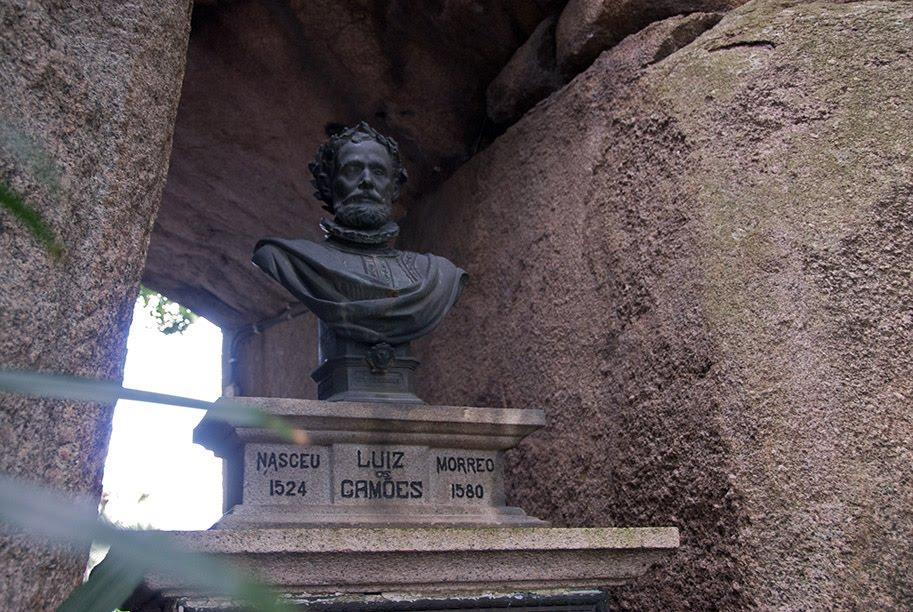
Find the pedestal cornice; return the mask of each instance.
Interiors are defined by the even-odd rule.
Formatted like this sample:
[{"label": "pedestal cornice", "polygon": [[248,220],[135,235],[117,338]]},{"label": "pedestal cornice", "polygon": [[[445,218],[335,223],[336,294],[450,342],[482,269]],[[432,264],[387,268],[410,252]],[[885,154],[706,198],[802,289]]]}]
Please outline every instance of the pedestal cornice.
[{"label": "pedestal cornice", "polygon": [[[171,533],[179,545],[189,549],[210,554],[255,571],[262,580],[294,598],[327,593],[375,593],[474,594],[528,590],[598,588],[619,584],[639,576],[679,547],[679,532],[673,527],[650,528],[397,528],[241,529]],[[195,593],[173,578],[150,576],[145,587],[167,601],[219,594]]]}]

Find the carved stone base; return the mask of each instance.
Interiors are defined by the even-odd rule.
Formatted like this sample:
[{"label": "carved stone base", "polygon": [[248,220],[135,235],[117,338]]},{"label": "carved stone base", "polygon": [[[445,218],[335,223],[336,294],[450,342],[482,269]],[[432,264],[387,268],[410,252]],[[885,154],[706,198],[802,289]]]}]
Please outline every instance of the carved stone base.
[{"label": "carved stone base", "polygon": [[[287,419],[306,443],[298,446],[279,440],[273,431],[229,425],[205,416],[194,432],[194,439],[224,459],[227,515],[210,531],[173,533],[180,547],[214,556],[250,571],[299,609],[332,611],[451,610],[508,607],[515,609],[525,601],[536,609],[575,612],[603,610],[598,591],[580,592],[620,584],[641,575],[680,545],[676,528],[555,528],[504,503],[503,452],[546,423],[542,411],[262,398],[244,398],[264,411]],[[199,592],[184,582],[184,576],[149,576],[127,603],[134,612],[211,612],[241,609],[240,603],[220,593]]]},{"label": "carved stone base", "polygon": [[[288,601],[309,610],[378,610],[483,608],[506,595],[553,589],[548,604],[554,606],[574,602],[579,590],[621,584],[645,573],[649,568],[672,553],[680,545],[677,528],[502,529],[252,529],[173,533],[181,548],[210,554],[255,571],[259,578],[285,595]],[[182,583],[180,577],[150,576],[128,603],[134,612],[166,610],[233,610],[238,603],[219,598],[219,593],[201,593]],[[425,607],[402,607],[403,598],[425,602]],[[457,604],[442,607],[434,601]],[[521,602],[515,598],[512,609]]]},{"label": "carved stone base", "polygon": [[308,442],[300,446],[283,441],[273,432],[257,428],[233,426],[206,416],[194,431],[194,439],[224,460],[226,514],[216,528],[308,526],[429,526],[542,526],[546,523],[506,505],[503,480],[504,452],[545,423],[542,411],[378,403],[359,403],[267,398],[241,398],[265,412],[285,417]]}]

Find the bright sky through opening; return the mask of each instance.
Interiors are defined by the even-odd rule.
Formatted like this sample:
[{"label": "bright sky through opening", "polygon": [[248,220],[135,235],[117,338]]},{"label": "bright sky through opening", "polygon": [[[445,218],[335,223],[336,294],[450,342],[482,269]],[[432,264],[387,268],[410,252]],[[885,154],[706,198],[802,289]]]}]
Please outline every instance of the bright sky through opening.
[{"label": "bright sky through opening", "polygon": [[[192,430],[205,413],[199,410],[119,400],[116,406],[104,477],[104,490],[107,500],[105,511],[108,518],[123,526],[175,530],[208,529],[221,515],[222,478],[220,461],[209,451],[192,443]],[[128,340],[128,351],[123,386],[213,401],[221,395],[221,330],[207,320],[199,318],[182,334],[165,335],[157,330],[153,320],[141,307],[136,306]]]}]

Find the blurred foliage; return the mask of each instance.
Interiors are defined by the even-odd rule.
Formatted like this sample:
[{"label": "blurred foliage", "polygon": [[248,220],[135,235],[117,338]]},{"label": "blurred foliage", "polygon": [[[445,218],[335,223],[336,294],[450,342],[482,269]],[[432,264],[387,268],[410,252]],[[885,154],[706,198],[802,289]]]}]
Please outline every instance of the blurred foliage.
[{"label": "blurred foliage", "polygon": [[[87,501],[0,474],[0,530],[26,533],[53,546],[64,544],[87,548],[98,543],[112,548],[105,559],[58,609],[67,612],[110,612],[120,605],[148,574],[152,572],[245,602],[257,610],[289,612],[292,608],[280,601],[270,589],[248,579],[232,567],[211,556],[183,551],[175,546],[165,534],[117,527],[111,523]],[[217,405],[192,399],[122,388],[118,383],[60,375],[0,370],[0,391],[42,397],[110,403],[120,398],[205,409],[213,416],[237,424],[258,424],[294,442],[301,436],[284,421],[237,401]],[[0,147],[7,158],[16,161],[21,170],[57,201],[64,196],[57,168],[45,151],[32,139],[12,126],[6,117],[0,116]],[[0,209],[5,210],[29,232],[56,261],[65,254],[65,249],[39,211],[9,184],[6,176],[0,182]],[[198,317],[192,311],[145,287],[141,287],[139,299],[162,333],[182,333]]]},{"label": "blurred foliage", "polygon": [[137,299],[145,311],[154,321],[157,329],[164,334],[183,333],[199,316],[180,304],[145,286],[141,285],[139,295]]},{"label": "blurred foliage", "polygon": [[[152,525],[140,523],[126,524],[122,521],[117,520],[112,517],[108,510],[108,505],[110,498],[109,492],[103,492],[101,498],[99,505],[99,516],[113,525],[122,529],[145,530],[153,529]],[[85,579],[88,579],[90,572],[105,558],[110,548],[102,542],[93,542],[90,550]],[[142,493],[136,501],[136,504],[141,504],[147,500],[149,496],[147,493]]]},{"label": "blurred foliage", "polygon": [[[49,545],[66,544],[88,548],[94,543],[110,546],[108,556],[94,569],[85,583],[76,589],[59,609],[68,612],[110,612],[124,601],[150,572],[175,578],[178,582],[247,602],[256,610],[289,612],[292,608],[278,599],[271,590],[250,580],[215,557],[179,550],[165,533],[120,528],[110,523],[90,500],[69,497],[59,492],[0,474],[0,529],[14,528],[46,541]],[[285,419],[264,413],[251,405],[235,400],[221,400],[217,404],[196,399],[125,388],[115,382],[48,373],[0,370],[0,391],[38,397],[109,403],[122,399],[188,407],[209,410],[209,418],[219,418],[234,424],[266,428],[295,443],[307,443],[305,432],[294,429]]]},{"label": "blurred foliage", "polygon": [[208,418],[219,419],[237,426],[257,427],[270,430],[286,441],[305,445],[309,440],[307,433],[294,427],[284,418],[266,413],[252,405],[236,399],[223,398],[216,402],[123,387],[116,382],[61,374],[0,369],[0,391],[36,397],[112,404],[120,399],[208,410]]},{"label": "blurred foliage", "polygon": [[0,206],[11,213],[13,217],[23,224],[26,228],[44,247],[55,260],[60,258],[64,251],[63,247],[57,240],[53,233],[36,210],[27,204],[24,199],[5,183],[0,182]]},{"label": "blurred foliage", "polygon": [[[63,192],[57,168],[47,153],[31,139],[22,132],[12,127],[9,121],[0,115],[0,149],[16,160],[22,169],[42,186],[52,198],[60,200]],[[54,259],[59,259],[65,252],[63,244],[59,241],[38,211],[20,194],[4,180],[0,182],[0,208],[6,210],[28,230],[42,245]]]},{"label": "blurred foliage", "polygon": [[232,566],[210,555],[183,551],[166,532],[119,529],[100,516],[90,500],[60,493],[47,488],[0,474],[0,520],[4,529],[24,532],[51,545],[67,545],[85,549],[94,541],[106,543],[111,549],[106,559],[94,569],[88,580],[74,590],[58,609],[67,612],[109,612],[123,603],[149,573],[170,578],[179,583],[248,603],[256,610],[275,612],[291,612],[291,607],[281,602],[272,590],[248,579]]},{"label": "blurred foliage", "polygon": [[[211,556],[185,552],[174,546],[164,534],[116,527],[95,509],[87,501],[0,474],[0,530],[25,532],[52,545],[65,544],[88,548],[96,543],[112,547],[105,559],[58,609],[65,612],[110,612],[123,602],[149,572],[153,572],[246,602],[258,610],[290,612],[291,607],[281,602],[271,590],[247,579],[233,568]],[[110,403],[122,397],[142,401],[209,409],[214,415],[236,423],[258,423],[290,439],[297,437],[286,422],[234,401],[220,407],[188,398],[124,389],[118,383],[64,376],[0,370],[0,391],[36,396]],[[0,149],[53,198],[59,200],[64,196],[57,168],[42,148],[22,132],[12,127],[7,118],[0,116]],[[0,207],[21,223],[55,260],[64,256],[65,249],[39,211],[8,183],[8,177],[0,180]],[[145,287],[141,287],[139,299],[162,333],[181,333],[198,317],[188,309]]]}]

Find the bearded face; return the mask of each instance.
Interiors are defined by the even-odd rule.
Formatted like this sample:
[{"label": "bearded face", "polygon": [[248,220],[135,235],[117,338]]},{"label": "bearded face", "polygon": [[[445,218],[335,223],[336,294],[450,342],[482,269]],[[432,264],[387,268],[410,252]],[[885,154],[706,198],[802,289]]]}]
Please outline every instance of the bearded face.
[{"label": "bearded face", "polygon": [[365,230],[378,229],[391,220],[392,212],[392,200],[395,190],[394,163],[385,147],[373,140],[368,139],[356,142],[348,142],[338,150],[336,173],[333,180],[333,194],[335,221],[341,225],[352,228]]}]

